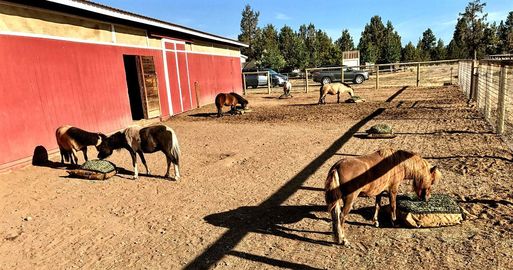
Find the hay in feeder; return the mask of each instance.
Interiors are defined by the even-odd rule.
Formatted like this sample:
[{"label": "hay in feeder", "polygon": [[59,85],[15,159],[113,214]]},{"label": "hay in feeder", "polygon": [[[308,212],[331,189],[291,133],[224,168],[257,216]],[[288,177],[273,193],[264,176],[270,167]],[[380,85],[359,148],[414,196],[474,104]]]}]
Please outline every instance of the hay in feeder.
[{"label": "hay in feeder", "polygon": [[460,224],[463,219],[462,212],[459,206],[451,196],[443,194],[433,194],[428,202],[420,200],[414,195],[401,195],[397,197],[397,204],[398,218],[409,227],[436,227]]},{"label": "hay in feeder", "polygon": [[393,131],[392,127],[386,124],[380,123],[382,124],[378,124],[374,125],[366,131],[368,139],[369,138],[392,138],[396,137],[396,136]]},{"label": "hay in feeder", "polygon": [[363,102],[366,100],[361,98],[361,97],[354,95],[355,96],[350,96],[352,97],[348,99],[344,102],[349,103],[358,103]]},{"label": "hay in feeder", "polygon": [[99,160],[97,159],[93,160],[86,161],[79,169],[71,170],[66,171],[72,176],[93,180],[105,180],[115,175],[116,173],[116,166],[112,162],[105,160]]}]

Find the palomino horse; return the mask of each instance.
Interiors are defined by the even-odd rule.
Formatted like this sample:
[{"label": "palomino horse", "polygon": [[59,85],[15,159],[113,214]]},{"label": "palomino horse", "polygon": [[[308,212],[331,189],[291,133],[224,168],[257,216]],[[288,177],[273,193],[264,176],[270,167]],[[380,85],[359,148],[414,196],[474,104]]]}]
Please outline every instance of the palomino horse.
[{"label": "palomino horse", "polygon": [[[342,159],[332,166],[328,174],[325,184],[325,198],[329,212],[331,213],[334,236],[335,241],[340,244],[349,244],[345,237],[343,229],[344,222],[352,207],[354,201],[360,193],[369,196],[376,196],[375,209],[373,220],[375,227],[380,226],[377,219],[381,201],[382,192],[387,191],[389,195],[392,223],[396,222],[396,197],[399,186],[404,179],[413,179],[413,188],[419,198],[427,201],[430,197],[431,185],[441,178],[441,172],[435,167],[431,167],[429,163],[417,154],[402,150],[382,149],[373,153],[353,158]],[[341,212],[342,202],[343,207]]]},{"label": "palomino horse", "polygon": [[61,158],[61,163],[69,160],[71,164],[78,164],[78,158],[76,152],[82,150],[85,161],[89,160],[88,159],[87,154],[87,146],[92,145],[97,146],[101,144],[101,137],[99,133],[94,133],[90,132],[74,127],[66,125],[59,127],[56,131],[56,140],[59,147]]},{"label": "palomino horse", "polygon": [[341,102],[340,101],[340,94],[343,93],[347,92],[351,97],[354,95],[354,92],[350,85],[349,85],[345,83],[331,83],[329,84],[325,84],[320,87],[320,96],[318,104],[326,104],[326,103],[325,99],[327,94],[333,95],[337,94],[337,103]]},{"label": "palomino horse", "polygon": [[168,178],[171,163],[174,163],[175,176],[174,180],[179,180],[180,176],[179,169],[179,162],[180,150],[177,137],[174,131],[169,127],[162,124],[142,128],[138,126],[129,127],[122,132],[118,132],[108,137],[102,134],[102,142],[97,148],[98,152],[98,158],[103,159],[111,155],[114,150],[124,148],[129,151],[132,158],[132,163],[134,167],[134,179],[138,179],[138,173],[136,153],[139,155],[148,174],[150,174],[143,153],[153,153],[157,151],[161,151],[166,155],[167,163],[167,169],[164,177]]},{"label": "palomino horse", "polygon": [[216,96],[215,101],[215,102],[217,109],[217,116],[220,117],[222,116],[222,107],[225,106],[231,106],[231,112],[234,113],[236,109],[236,104],[241,104],[242,108],[244,109],[248,106],[248,101],[238,94],[233,92],[231,93],[220,93]]}]

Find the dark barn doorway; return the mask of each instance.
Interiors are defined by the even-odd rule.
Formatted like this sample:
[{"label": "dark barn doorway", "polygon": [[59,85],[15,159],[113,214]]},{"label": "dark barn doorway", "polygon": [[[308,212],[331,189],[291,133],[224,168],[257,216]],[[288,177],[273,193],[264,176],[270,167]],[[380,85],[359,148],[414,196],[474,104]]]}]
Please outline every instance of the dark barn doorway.
[{"label": "dark barn doorway", "polygon": [[157,75],[154,63],[154,60],[152,56],[124,55],[123,57],[128,90],[132,119],[135,120],[147,119],[160,116],[160,104],[158,84]]},{"label": "dark barn doorway", "polygon": [[124,55],[123,57],[126,77],[132,117],[133,120],[137,120],[144,119],[144,112],[142,98],[141,93],[140,76],[140,70],[138,66],[137,56],[133,55]]}]

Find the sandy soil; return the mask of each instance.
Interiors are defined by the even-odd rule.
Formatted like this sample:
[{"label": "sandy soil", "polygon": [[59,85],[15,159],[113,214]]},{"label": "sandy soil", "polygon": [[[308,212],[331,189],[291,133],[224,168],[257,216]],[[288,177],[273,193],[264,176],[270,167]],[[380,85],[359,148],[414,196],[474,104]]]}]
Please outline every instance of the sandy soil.
[{"label": "sandy soil", "polygon": [[[177,133],[182,149],[182,179],[176,182],[143,174],[139,180],[131,180],[128,174],[121,174],[106,181],[91,181],[68,178],[65,169],[56,163],[48,167],[29,166],[0,176],[0,269],[70,269],[77,268],[118,269],[134,268],[141,269],[271,269],[275,268],[316,269],[366,268],[371,269],[505,269],[513,267],[513,238],[512,153],[474,108],[468,106],[456,88],[410,88],[360,89],[355,93],[368,101],[360,104],[335,104],[336,97],[327,96],[327,105],[316,105],[318,93],[293,93],[293,99],[277,99],[279,94],[249,94],[251,112],[237,116],[214,117],[215,107],[208,106],[174,117],[167,122]],[[329,167],[339,159],[371,152],[381,147],[393,147],[417,152],[441,168],[445,178],[433,188],[433,192],[454,194],[463,208],[471,214],[461,225],[434,229],[392,228],[385,212],[380,216],[381,229],[371,226],[372,198],[359,198],[346,226],[346,233],[352,245],[347,247],[332,244],[330,217],[325,211],[322,187]],[[399,136],[388,140],[363,139],[357,135],[375,123],[386,123],[393,126]],[[165,161],[162,153],[145,155],[153,174],[164,175]],[[110,160],[128,171],[132,170],[128,153],[123,150],[114,153]],[[410,184],[404,183],[400,192],[410,192]],[[91,147],[89,157],[96,154]],[[60,157],[52,156],[54,162]]]}]

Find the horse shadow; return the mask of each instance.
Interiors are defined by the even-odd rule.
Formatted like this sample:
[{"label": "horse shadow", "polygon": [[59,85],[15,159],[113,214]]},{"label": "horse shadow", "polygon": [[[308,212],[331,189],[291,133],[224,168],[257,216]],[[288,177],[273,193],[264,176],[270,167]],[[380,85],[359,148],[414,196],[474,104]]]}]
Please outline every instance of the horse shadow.
[{"label": "horse shadow", "polygon": [[187,115],[190,117],[197,117],[210,118],[217,117],[217,113],[215,112],[211,113],[199,113]]},{"label": "horse shadow", "polygon": [[302,104],[289,104],[285,106],[298,107],[302,107],[317,106],[321,105],[322,104],[314,103],[306,103]]},{"label": "horse shadow", "polygon": [[79,165],[75,164],[67,164],[59,162],[56,162],[49,160],[48,155],[49,157],[48,152],[44,146],[40,145],[39,145],[35,147],[34,152],[32,158],[32,165],[35,166],[42,167],[46,167],[54,169],[75,169],[79,168]]},{"label": "horse shadow", "polygon": [[325,212],[325,206],[321,205],[309,205],[307,206],[283,206],[269,207],[265,208],[260,206],[244,206],[233,210],[209,215],[203,218],[205,221],[214,226],[227,228],[231,230],[249,231],[269,235],[273,235],[283,237],[288,239],[323,245],[332,245],[331,242],[310,238],[300,234],[311,234],[330,235],[332,231],[317,231],[294,229],[288,228],[283,225],[288,224],[294,224],[306,218],[318,220],[324,220],[315,215],[314,212]]},{"label": "horse shadow", "polygon": [[[128,179],[132,180],[133,178],[134,172],[130,170],[128,170],[122,167],[116,167],[116,176],[121,178]],[[144,173],[140,173],[137,175],[141,176],[167,180],[177,181],[175,178],[171,177],[166,178],[166,177],[159,175],[150,174]]]},{"label": "horse shadow", "polygon": [[[374,206],[369,206],[351,210],[348,217],[344,222],[352,225],[372,227],[375,228],[375,226],[372,221],[374,214],[375,209]],[[398,228],[393,225],[391,221],[390,206],[388,205],[382,205],[378,213],[379,228]],[[363,223],[358,221],[352,221],[351,215],[354,214],[359,215],[368,222]],[[331,222],[331,219],[328,220]]]}]

